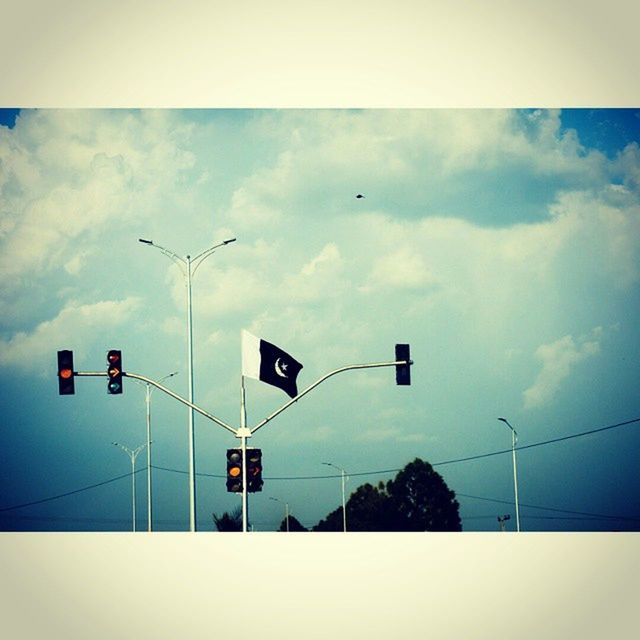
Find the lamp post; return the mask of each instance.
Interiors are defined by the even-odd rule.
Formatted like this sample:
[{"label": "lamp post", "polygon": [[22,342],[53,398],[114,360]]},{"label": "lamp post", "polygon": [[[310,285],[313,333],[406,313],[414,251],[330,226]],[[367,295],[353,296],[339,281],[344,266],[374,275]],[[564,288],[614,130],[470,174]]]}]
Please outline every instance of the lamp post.
[{"label": "lamp post", "polygon": [[518,497],[517,471],[516,460],[516,455],[515,451],[517,440],[517,433],[516,431],[506,418],[501,417],[497,420],[504,422],[508,426],[512,433],[512,457],[513,465],[514,487],[515,500],[516,522],[516,529],[519,533],[520,529],[519,506]]},{"label": "lamp post", "polygon": [[135,471],[135,461],[138,455],[147,445],[146,443],[139,446],[134,450],[132,450],[124,445],[116,442],[112,442],[113,445],[118,447],[128,454],[130,458],[132,467],[132,528],[133,532],[136,532],[136,494]]},{"label": "lamp post", "polygon": [[289,504],[279,499],[274,497],[271,497],[268,499],[273,500],[279,502],[285,505],[285,514],[286,528],[286,532],[289,532]]},{"label": "lamp post", "polygon": [[506,515],[498,516],[497,518],[501,532],[505,532],[505,522],[510,519],[510,515],[508,514],[504,514]]},{"label": "lamp post", "polygon": [[[192,278],[200,264],[218,248],[236,241],[232,238],[210,247],[202,252],[192,259],[190,254],[183,258],[172,251],[155,243],[151,240],[139,239],[140,243],[157,248],[179,266],[185,278],[187,293],[187,343],[188,365],[188,400],[193,405],[193,339],[192,306]],[[189,406],[188,413],[189,497],[189,509],[190,531],[196,531],[196,502],[195,469],[194,415],[194,409]]]},{"label": "lamp post", "polygon": [[[145,398],[146,410],[146,424],[147,446],[147,528],[148,532],[152,532],[152,484],[151,461],[151,407],[150,403],[152,388],[150,384],[131,378],[135,383],[143,384],[146,388]],[[158,381],[160,383],[169,378],[175,376],[179,372],[175,371],[165,376]]]},{"label": "lamp post", "polygon": [[347,529],[346,514],[345,486],[345,470],[329,462],[323,462],[322,464],[333,467],[337,469],[341,472],[342,496],[343,520],[343,530],[346,534]]}]

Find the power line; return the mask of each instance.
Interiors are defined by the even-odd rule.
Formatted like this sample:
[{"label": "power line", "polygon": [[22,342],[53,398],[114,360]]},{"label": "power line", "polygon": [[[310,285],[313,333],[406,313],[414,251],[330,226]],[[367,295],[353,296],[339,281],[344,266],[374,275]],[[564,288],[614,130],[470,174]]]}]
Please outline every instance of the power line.
[{"label": "power line", "polygon": [[[8,511],[51,501],[79,493],[108,484],[127,477],[131,477],[131,472],[107,480],[84,487],[61,494],[21,504],[0,508],[0,512]],[[517,451],[567,440],[640,422],[640,417],[630,420],[566,436],[555,438],[524,446],[516,447]],[[479,459],[511,452],[511,448],[498,451],[433,463],[433,467]],[[301,480],[324,479],[339,477],[335,473],[330,475],[273,477],[265,477],[266,480]],[[386,474],[399,472],[402,468],[349,473],[353,477],[360,476]],[[189,473],[185,471],[152,465],[152,468],[169,472],[184,474]],[[227,476],[218,474],[208,474],[199,472],[195,474],[202,477],[223,478]],[[146,471],[146,467],[135,471],[135,473]],[[536,509],[545,507],[532,507]]]},{"label": "power line", "polygon": [[[567,513],[601,519],[618,520],[640,521],[640,517],[618,516],[599,514],[555,508],[536,505],[527,504],[520,502],[519,506],[530,508],[556,512]],[[504,504],[513,505],[513,501],[509,501],[466,494],[456,492],[456,496]]]},{"label": "power line", "polygon": [[[132,475],[131,472],[125,474],[97,483],[74,490],[61,494],[9,507],[0,508],[0,512],[2,512],[52,501],[61,498],[89,490],[114,482],[121,479],[130,477]],[[138,473],[145,469],[140,469],[135,472]]]}]

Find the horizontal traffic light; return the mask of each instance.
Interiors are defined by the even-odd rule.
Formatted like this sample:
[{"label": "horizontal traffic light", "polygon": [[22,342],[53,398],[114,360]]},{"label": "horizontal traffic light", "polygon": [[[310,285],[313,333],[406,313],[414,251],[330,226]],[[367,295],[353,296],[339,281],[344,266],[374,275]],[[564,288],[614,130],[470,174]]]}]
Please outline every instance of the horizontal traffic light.
[{"label": "horizontal traffic light", "polygon": [[73,354],[72,350],[62,350],[57,352],[59,392],[60,395],[70,395],[75,393],[74,381]]}]

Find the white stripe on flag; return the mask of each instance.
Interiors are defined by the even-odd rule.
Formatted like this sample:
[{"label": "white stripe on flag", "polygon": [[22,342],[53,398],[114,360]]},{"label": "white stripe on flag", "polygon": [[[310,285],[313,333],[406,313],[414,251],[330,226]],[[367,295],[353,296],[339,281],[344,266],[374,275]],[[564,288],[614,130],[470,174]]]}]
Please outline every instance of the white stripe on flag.
[{"label": "white stripe on flag", "polygon": [[241,330],[241,337],[242,365],[242,376],[249,377],[260,380],[260,366],[261,362],[260,347],[260,339],[245,330]]}]

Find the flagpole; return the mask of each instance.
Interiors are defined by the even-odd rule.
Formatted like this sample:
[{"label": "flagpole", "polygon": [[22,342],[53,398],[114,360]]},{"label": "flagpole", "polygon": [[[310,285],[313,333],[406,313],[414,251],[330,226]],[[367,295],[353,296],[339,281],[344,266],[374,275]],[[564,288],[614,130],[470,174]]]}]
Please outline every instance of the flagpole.
[{"label": "flagpole", "polygon": [[239,433],[241,441],[242,459],[242,528],[243,532],[247,532],[248,527],[247,523],[248,519],[247,508],[248,510],[247,497],[247,475],[246,462],[247,458],[246,451],[247,450],[246,443],[246,398],[244,380],[244,375],[241,375],[241,411],[240,420],[241,426]]}]

